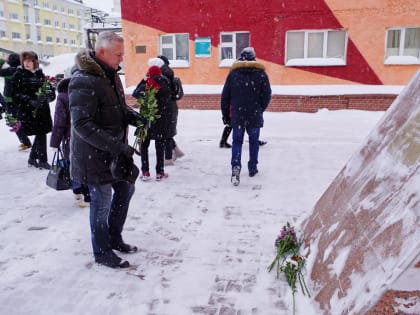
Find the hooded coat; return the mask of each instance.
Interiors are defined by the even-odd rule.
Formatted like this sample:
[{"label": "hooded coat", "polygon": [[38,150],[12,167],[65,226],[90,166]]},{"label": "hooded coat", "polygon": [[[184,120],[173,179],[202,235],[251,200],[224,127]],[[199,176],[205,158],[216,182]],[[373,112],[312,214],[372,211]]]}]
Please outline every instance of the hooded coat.
[{"label": "hooded coat", "polygon": [[271,89],[268,77],[265,71],[265,66],[256,61],[239,60],[234,62],[224,85],[221,98],[221,109],[223,117],[231,117],[231,126],[234,128],[242,127],[259,128],[263,127],[263,113],[266,109],[271,99]]},{"label": "hooded coat", "polygon": [[65,78],[58,83],[57,88],[57,97],[54,116],[54,124],[52,130],[50,141],[50,146],[56,148],[60,147],[61,144],[65,160],[69,160],[70,144],[70,117],[69,102],[68,89],[70,78]]},{"label": "hooded coat", "polygon": [[[14,105],[17,109],[17,118],[22,124],[22,130],[27,136],[46,134],[52,130],[52,122],[49,102],[52,102],[55,98],[55,91],[51,84],[49,84],[42,70],[38,69],[33,72],[24,68],[18,67],[13,76],[11,87],[11,92]],[[41,90],[43,90],[42,95],[38,95]]]},{"label": "hooded coat", "polygon": [[[158,114],[160,116],[150,127],[147,134],[150,139],[168,139],[174,137],[176,134],[176,120],[174,124],[174,119],[176,108],[176,102],[172,98],[171,84],[168,78],[162,74],[158,74],[152,73],[150,76],[160,87],[156,94],[156,98],[158,106]],[[132,94],[135,98],[141,97],[142,93],[145,93],[146,87],[146,82],[143,78]]]},{"label": "hooded coat", "polygon": [[94,51],[83,50],[76,55],[76,65],[69,86],[69,99],[71,120],[70,159],[70,165],[71,177],[78,182],[84,184],[104,184],[111,183],[115,180],[110,169],[112,161],[119,155],[125,154],[130,148],[127,143],[128,139],[128,124],[136,126],[141,117],[133,110],[126,105],[123,86],[116,70],[112,69],[95,57]]}]

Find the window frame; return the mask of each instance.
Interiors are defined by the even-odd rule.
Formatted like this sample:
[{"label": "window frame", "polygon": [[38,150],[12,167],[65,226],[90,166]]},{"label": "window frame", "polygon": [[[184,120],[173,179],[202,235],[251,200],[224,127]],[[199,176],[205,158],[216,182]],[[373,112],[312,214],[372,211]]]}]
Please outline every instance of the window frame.
[{"label": "window frame", "polygon": [[[240,34],[248,34],[248,44],[243,47],[243,48],[251,46],[250,44],[251,42],[251,33],[248,31],[236,31],[234,32],[220,32],[219,37],[219,50],[218,48],[219,56],[219,67],[231,67],[234,61],[235,61],[240,57],[236,55],[237,47],[237,35]],[[232,58],[226,58],[222,59],[222,49],[227,47],[227,48],[231,47],[232,49]],[[226,35],[232,35],[232,42],[223,42],[221,37]]]},{"label": "window frame", "polygon": [[[405,43],[405,34],[407,29],[419,29],[420,31],[420,26],[414,27],[411,26],[407,27],[391,27],[386,29],[385,34],[384,60],[385,65],[420,65],[420,48],[419,50],[418,57],[406,55],[404,55]],[[389,33],[391,31],[396,31],[396,30],[400,31],[400,40],[398,50],[398,55],[389,55],[388,52]]]},{"label": "window frame", "polygon": [[[179,36],[187,36],[187,51],[188,55],[186,56],[187,60],[177,59],[170,59],[168,58],[171,67],[176,68],[185,68],[190,67],[190,52],[189,33],[171,33],[167,34],[163,34],[159,36],[159,54],[164,56],[163,49],[172,49],[172,56],[176,56],[177,47],[176,46],[176,37]],[[167,38],[168,37],[172,37],[172,43],[168,44],[167,43],[163,43],[163,38]]]},{"label": "window frame", "polygon": [[[346,66],[347,64],[348,33],[346,29],[308,29],[306,30],[291,30],[286,32],[285,41],[285,66]],[[344,32],[344,37],[343,58],[339,58],[327,57],[329,33],[333,32]],[[288,59],[288,35],[292,33],[304,33],[303,52],[303,58],[294,58]],[[309,51],[308,43],[310,34],[316,34],[319,33],[323,34],[322,41],[322,57],[308,57]]]}]

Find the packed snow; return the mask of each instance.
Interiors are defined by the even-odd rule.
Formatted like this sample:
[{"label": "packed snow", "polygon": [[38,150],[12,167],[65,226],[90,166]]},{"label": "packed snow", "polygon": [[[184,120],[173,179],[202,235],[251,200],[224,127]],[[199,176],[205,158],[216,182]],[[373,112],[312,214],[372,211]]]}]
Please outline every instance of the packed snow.
[{"label": "packed snow", "polygon": [[[170,178],[160,182],[137,182],[123,234],[125,241],[139,247],[139,253],[122,256],[135,266],[129,270],[114,270],[94,263],[91,249],[88,208],[78,208],[71,191],[55,191],[45,185],[47,171],[27,167],[28,152],[18,152],[17,136],[9,131],[3,120],[0,127],[2,166],[0,173],[0,228],[2,236],[0,247],[0,275],[1,279],[0,314],[104,314],[177,315],[200,314],[245,314],[279,315],[292,313],[292,293],[283,278],[277,280],[274,273],[268,273],[267,268],[275,255],[274,241],[281,227],[288,221],[299,229],[299,223],[308,215],[321,195],[382,116],[383,112],[344,110],[333,111],[321,110],[316,113],[265,113],[265,124],[260,137],[269,143],[260,148],[258,174],[250,179],[244,166],[239,187],[233,187],[230,181],[230,150],[217,147],[223,128],[220,111],[204,110],[180,110],[176,140],[186,155],[165,168]],[[297,315],[318,314],[317,305],[298,291],[297,296]],[[245,167],[248,159],[248,142],[243,147],[242,163]],[[155,157],[153,144],[150,150],[152,177]],[[68,64],[53,66],[65,69]],[[135,157],[136,162],[140,167],[140,157]],[[54,152],[49,148],[50,161]],[[332,270],[337,271],[341,266],[333,266]],[[312,288],[307,274],[306,283]],[[134,141],[132,127],[130,142]]]}]

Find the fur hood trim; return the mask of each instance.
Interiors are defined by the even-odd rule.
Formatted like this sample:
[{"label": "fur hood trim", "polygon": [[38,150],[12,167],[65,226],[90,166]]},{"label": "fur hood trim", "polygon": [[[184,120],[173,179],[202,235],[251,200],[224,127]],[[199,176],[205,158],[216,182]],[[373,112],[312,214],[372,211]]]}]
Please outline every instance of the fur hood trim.
[{"label": "fur hood trim", "polygon": [[236,60],[232,65],[231,70],[235,70],[241,68],[255,68],[263,71],[265,70],[265,66],[259,62],[257,61],[240,61]]},{"label": "fur hood trim", "polygon": [[90,50],[86,49],[83,49],[76,55],[75,60],[77,68],[81,71],[86,72],[93,75],[103,77],[105,78],[106,76],[105,72],[102,68],[96,61],[93,56],[94,56],[94,52]]}]

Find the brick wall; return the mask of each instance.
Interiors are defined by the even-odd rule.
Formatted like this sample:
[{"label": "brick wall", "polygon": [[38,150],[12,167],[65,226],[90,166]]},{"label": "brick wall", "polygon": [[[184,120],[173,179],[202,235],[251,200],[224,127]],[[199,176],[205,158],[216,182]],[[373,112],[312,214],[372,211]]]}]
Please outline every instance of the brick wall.
[{"label": "brick wall", "polygon": [[[316,112],[320,109],[325,108],[330,110],[349,109],[363,110],[384,111],[392,104],[397,95],[389,94],[383,95],[366,94],[362,95],[316,96],[301,96],[273,95],[267,111],[280,112],[288,112],[292,111],[299,112]],[[220,94],[187,94],[178,103],[178,107],[181,109],[220,110]],[[135,99],[127,95],[127,102],[130,106],[135,103]]]}]

